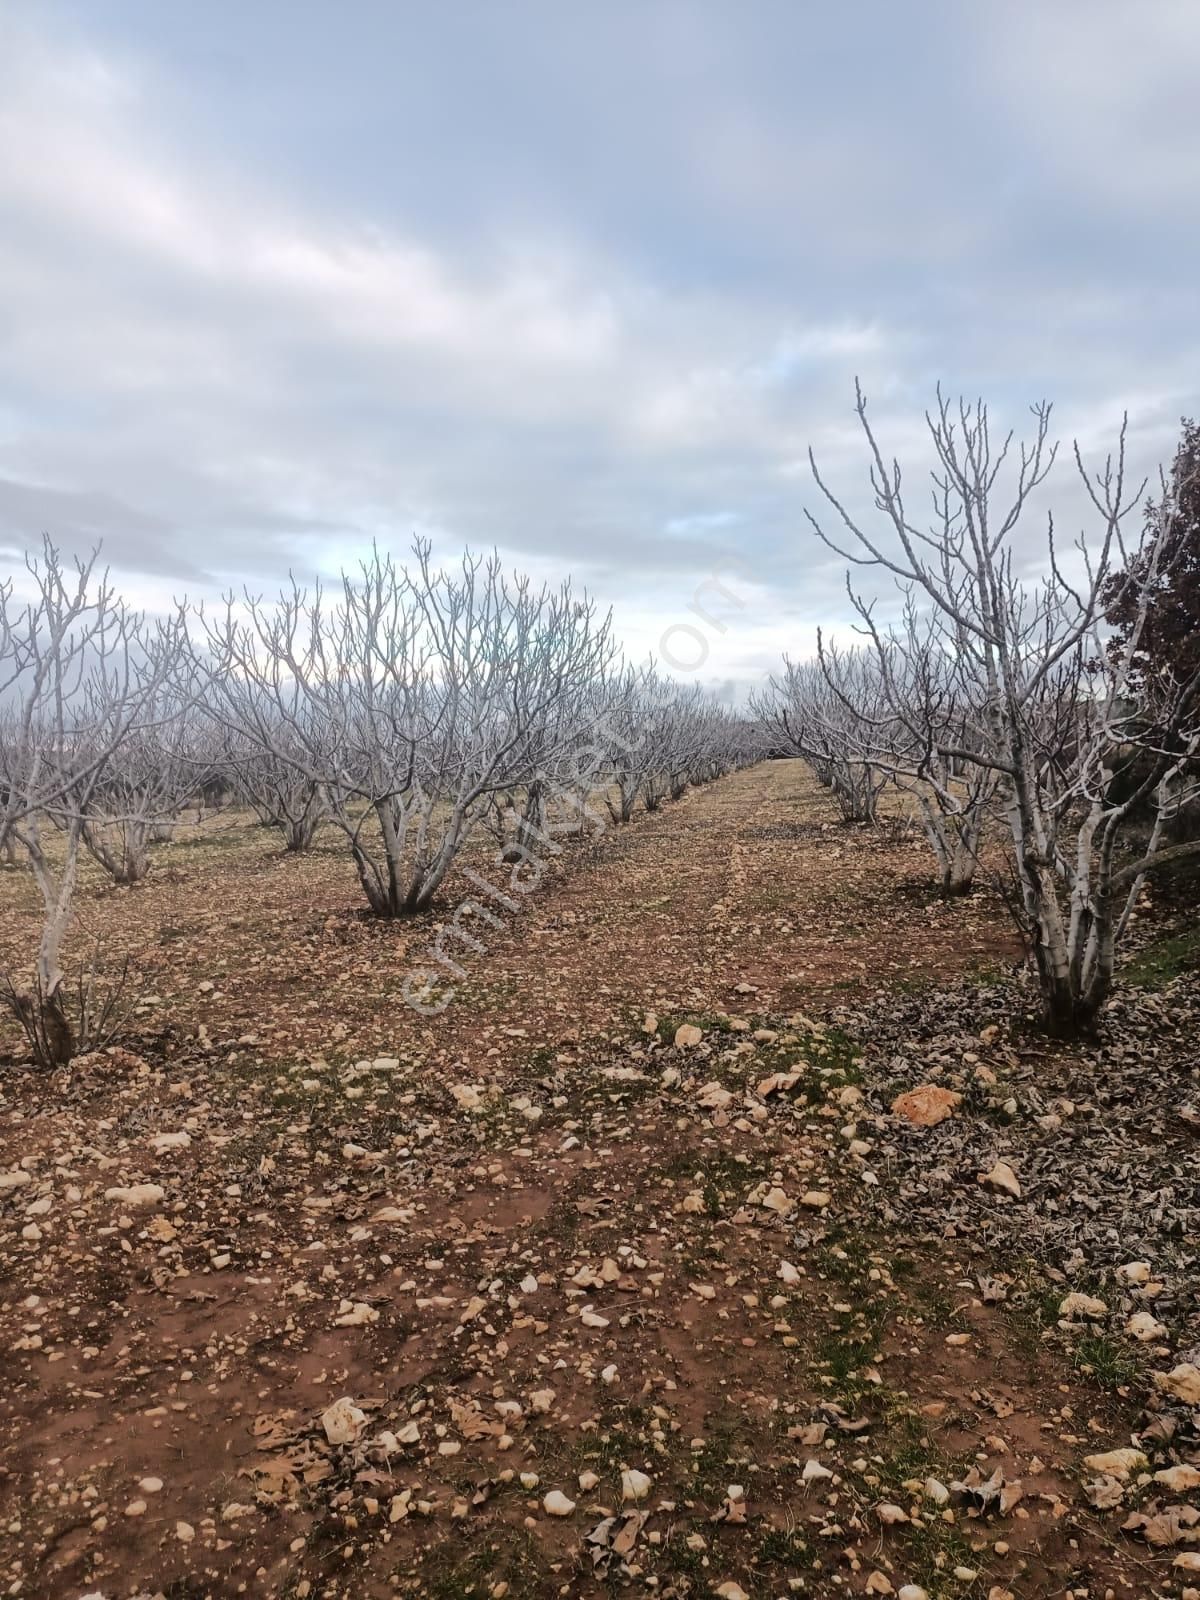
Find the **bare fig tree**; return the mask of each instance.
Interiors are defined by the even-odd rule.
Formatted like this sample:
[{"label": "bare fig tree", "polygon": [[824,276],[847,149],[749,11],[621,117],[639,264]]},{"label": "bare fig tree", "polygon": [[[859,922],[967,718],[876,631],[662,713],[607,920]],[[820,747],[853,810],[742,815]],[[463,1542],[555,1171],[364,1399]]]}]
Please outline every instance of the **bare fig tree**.
[{"label": "bare fig tree", "polygon": [[524,577],[506,578],[498,561],[466,556],[453,572],[434,569],[428,544],[418,543],[409,569],[376,551],[333,597],[293,585],[273,606],[249,597],[207,625],[210,705],[227,726],[274,758],[289,762],[324,794],[331,822],[345,834],[368,905],[380,917],[408,916],[428,908],[457,855],[495,796],[525,781],[535,769],[537,748],[557,725],[554,708],[600,671],[611,651],[610,622],[566,584],[557,590],[536,589]]},{"label": "bare fig tree", "polygon": [[595,659],[591,670],[566,685],[563,692],[549,701],[531,725],[527,742],[529,765],[519,786],[507,797],[515,829],[502,848],[503,859],[513,863],[558,853],[557,834],[572,831],[572,823],[581,824],[585,833],[592,792],[600,769],[598,739],[613,713],[620,674],[614,670],[616,647],[610,635],[606,635],[604,651]]},{"label": "bare fig tree", "polygon": [[[1186,797],[1200,735],[1200,671],[1148,683],[1133,670],[1152,593],[1161,578],[1176,485],[1164,481],[1159,513],[1131,537],[1125,527],[1143,492],[1126,481],[1124,426],[1112,453],[1097,471],[1089,471],[1077,445],[1074,458],[1094,527],[1069,555],[1060,550],[1052,517],[1043,536],[1044,574],[1037,580],[1022,579],[1017,542],[1029,521],[1030,501],[1055,464],[1048,404],[1034,406],[1032,437],[1015,448],[1012,434],[994,443],[985,406],[939,398],[927,421],[934,457],[932,518],[918,523],[908,505],[899,462],[885,462],[859,388],[856,409],[863,430],[876,520],[870,525],[825,483],[810,452],[814,476],[841,528],[839,534],[809,515],[818,537],[854,566],[888,574],[924,613],[955,701],[954,717],[936,736],[938,760],[990,772],[1011,845],[1015,914],[1031,950],[1048,1025],[1065,1033],[1091,1028],[1111,989],[1116,949],[1147,875],[1200,846],[1167,844],[1168,823]],[[1117,649],[1106,648],[1102,610],[1114,575],[1122,582],[1132,625]],[[1148,807],[1152,818],[1146,837],[1137,836],[1139,814]]]},{"label": "bare fig tree", "polygon": [[655,764],[655,755],[651,735],[654,713],[660,697],[658,678],[652,666],[639,668],[628,664],[618,683],[614,685],[613,701],[605,721],[605,785],[604,802],[611,821],[619,825],[629,823]]},{"label": "bare fig tree", "polygon": [[184,808],[196,797],[203,768],[193,738],[197,722],[189,707],[181,701],[177,690],[168,690],[144,708],[147,725],[136,727],[113,753],[86,800],[82,823],[82,839],[88,851],[115,883],[126,887],[141,881],[151,868],[151,844],[170,838]]},{"label": "bare fig tree", "polygon": [[69,564],[48,539],[39,558],[26,558],[25,600],[11,582],[0,588],[0,776],[3,809],[0,831],[15,842],[29,863],[43,903],[42,927],[30,982],[9,979],[7,997],[43,1065],[63,1064],[73,1055],[82,1018],[68,1016],[62,950],[70,920],[87,820],[111,768],[129,741],[161,728],[160,705],[163,687],[180,665],[184,637],[182,616],[153,625],[124,605],[93,558]]},{"label": "bare fig tree", "polygon": [[987,811],[998,781],[993,769],[943,753],[970,742],[970,730],[960,713],[952,664],[911,602],[905,606],[902,622],[884,634],[877,628],[871,608],[862,606],[863,630],[871,644],[863,651],[844,652],[818,634],[818,659],[824,678],[850,721],[840,721],[841,734],[863,766],[892,783],[917,811],[937,866],[939,891],[947,898],[965,894],[973,887]]},{"label": "bare fig tree", "polygon": [[305,772],[299,751],[288,758],[278,752],[287,746],[287,731],[281,728],[274,749],[243,740],[229,742],[227,761],[238,797],[251,808],[263,826],[277,830],[282,837],[284,850],[290,854],[301,854],[310,849],[328,810],[322,784]]},{"label": "bare fig tree", "polygon": [[840,660],[841,689],[835,688],[819,662],[794,662],[785,657],[782,675],[771,679],[767,689],[752,698],[752,707],[759,723],[779,745],[809,762],[820,782],[831,790],[844,822],[851,824],[874,824],[887,777],[877,761],[879,739],[867,737],[867,728],[888,715],[874,663],[860,651]]}]

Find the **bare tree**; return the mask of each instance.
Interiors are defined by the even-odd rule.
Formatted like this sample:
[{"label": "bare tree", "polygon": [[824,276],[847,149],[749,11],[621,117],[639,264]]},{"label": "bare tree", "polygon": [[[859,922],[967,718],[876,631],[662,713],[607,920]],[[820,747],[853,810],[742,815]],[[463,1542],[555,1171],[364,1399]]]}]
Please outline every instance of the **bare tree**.
[{"label": "bare tree", "polygon": [[667,678],[663,678],[651,662],[643,668],[627,668],[606,720],[607,742],[607,787],[605,801],[612,822],[628,823],[640,797],[647,811],[656,812],[667,798],[679,799],[690,785],[710,781],[762,755],[754,723],[737,715],[695,685],[684,688]]},{"label": "bare tree", "polygon": [[928,621],[909,600],[900,624],[884,633],[876,626],[871,609],[853,596],[870,643],[866,651],[842,652],[818,631],[818,658],[823,675],[850,724],[840,723],[840,737],[864,766],[890,782],[916,807],[937,865],[940,892],[947,897],[965,894],[973,886],[986,814],[998,782],[994,769],[943,753],[949,748],[965,746],[972,738],[956,689],[954,664],[942,649]]},{"label": "bare tree", "polygon": [[761,726],[770,732],[775,741],[810,763],[819,779],[833,794],[844,823],[875,824],[880,796],[888,780],[878,762],[880,739],[869,737],[866,730],[888,716],[875,666],[860,650],[838,660],[838,688],[820,662],[796,663],[785,657],[782,675],[771,679],[767,689],[752,698],[752,706]]},{"label": "bare tree", "polygon": [[[663,685],[663,700],[651,736],[658,766],[647,781],[647,792],[653,786],[661,798],[680,799],[690,786],[707,783],[759,757],[754,725],[722,704],[698,684],[682,689],[672,684]],[[647,809],[653,809],[647,797]]]},{"label": "bare tree", "polygon": [[229,743],[227,761],[236,793],[254,812],[263,826],[277,830],[282,835],[285,852],[299,854],[311,848],[318,830],[329,814],[325,794],[320,781],[309,776],[305,769],[303,752],[297,749],[288,757],[280,753],[288,744],[287,729],[281,727],[274,749],[243,740]]},{"label": "bare tree", "polygon": [[43,904],[43,923],[30,984],[9,983],[9,1001],[31,1037],[41,1038],[46,1063],[65,1063],[76,1048],[76,1031],[65,1004],[62,946],[70,920],[87,817],[113,763],[129,741],[159,727],[162,688],[179,666],[185,632],[182,614],[154,626],[122,604],[93,558],[68,565],[48,539],[39,558],[26,558],[29,599],[22,604],[11,582],[0,589],[0,696],[5,708],[0,730],[0,791],[3,795],[2,832],[19,846],[29,861]]},{"label": "bare tree", "polygon": [[210,703],[228,726],[272,756],[289,762],[325,795],[331,821],[345,834],[368,904],[380,916],[406,916],[427,909],[462,845],[497,795],[526,780],[535,769],[536,747],[554,734],[556,706],[601,670],[611,651],[610,622],[564,584],[558,591],[536,590],[524,577],[505,579],[498,561],[466,556],[455,573],[434,570],[428,544],[418,542],[411,570],[376,552],[331,602],[320,588],[308,593],[295,584],[271,607],[248,596],[241,611],[232,603],[208,628]]},{"label": "bare tree", "polygon": [[560,848],[551,838],[549,809],[555,809],[553,833],[569,831],[572,821],[586,826],[592,792],[600,767],[597,741],[613,712],[620,675],[615,669],[616,644],[608,633],[604,650],[596,659],[591,670],[568,683],[531,724],[526,744],[529,766],[519,786],[507,796],[515,828],[502,850],[503,858],[514,863]]},{"label": "bare tree", "polygon": [[131,729],[128,736],[113,753],[85,801],[82,819],[82,839],[88,851],[117,884],[128,886],[142,880],[150,869],[150,845],[170,837],[181,812],[196,793],[202,763],[193,740],[197,723],[177,691],[166,691],[144,709],[150,725]]},{"label": "bare tree", "polygon": [[604,831],[613,778],[613,761],[625,736],[627,699],[636,680],[622,664],[614,660],[588,687],[579,704],[578,727],[559,749],[551,768],[553,832],[592,837]]},{"label": "bare tree", "polygon": [[[870,530],[824,482],[810,453],[814,477],[842,526],[838,537],[809,514],[819,538],[855,566],[889,573],[913,604],[922,606],[955,695],[955,716],[936,736],[939,760],[993,773],[1012,848],[1016,916],[1031,948],[1049,1026],[1068,1033],[1091,1027],[1111,988],[1115,951],[1147,875],[1200,845],[1167,846],[1165,828],[1185,796],[1189,766],[1200,739],[1198,672],[1147,689],[1133,670],[1154,585],[1160,578],[1175,486],[1163,482],[1162,510],[1130,543],[1123,528],[1142,493],[1126,484],[1124,426],[1115,451],[1096,472],[1088,472],[1077,445],[1074,460],[1097,526],[1090,541],[1080,535],[1073,562],[1060,556],[1052,518],[1047,525],[1044,574],[1038,582],[1022,581],[1013,549],[1033,496],[1055,464],[1048,404],[1033,407],[1033,436],[1013,453],[1012,434],[994,446],[986,406],[939,399],[927,419],[934,455],[932,520],[918,526],[907,507],[899,462],[885,463],[859,388],[856,404],[870,462],[870,482],[881,531]],[[1123,571],[1132,624],[1119,649],[1105,649],[1101,618],[1109,578]],[[1134,840],[1131,827],[1141,802],[1154,812],[1148,840]],[[1117,775],[1136,768],[1137,782],[1118,791]],[[860,617],[871,608],[859,597]]]},{"label": "bare tree", "polygon": [[605,720],[606,754],[605,766],[606,776],[605,805],[612,822],[622,825],[629,822],[648,782],[652,784],[658,756],[654,746],[654,729],[663,698],[663,689],[652,663],[641,668],[627,665],[620,680],[614,686],[613,699]]}]

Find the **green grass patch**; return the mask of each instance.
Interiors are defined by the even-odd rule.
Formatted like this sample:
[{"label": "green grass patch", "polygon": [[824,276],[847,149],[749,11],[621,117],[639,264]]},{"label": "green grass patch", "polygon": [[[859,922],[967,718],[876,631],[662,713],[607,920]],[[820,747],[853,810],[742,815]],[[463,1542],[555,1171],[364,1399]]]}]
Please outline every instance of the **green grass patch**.
[{"label": "green grass patch", "polygon": [[1141,1371],[1138,1362],[1126,1348],[1103,1332],[1088,1332],[1079,1337],[1073,1352],[1073,1361],[1076,1369],[1104,1388],[1116,1390],[1127,1386],[1138,1380]]},{"label": "green grass patch", "polygon": [[1154,939],[1134,955],[1121,973],[1123,980],[1131,986],[1150,989],[1161,989],[1185,973],[1200,970],[1200,926],[1177,934]]},{"label": "green grass patch", "polygon": [[811,1563],[811,1550],[799,1533],[793,1529],[771,1527],[764,1531],[754,1558],[755,1565],[795,1567]]},{"label": "green grass patch", "polygon": [[966,1584],[953,1577],[956,1566],[980,1570],[980,1558],[957,1526],[944,1522],[939,1516],[910,1524],[902,1530],[905,1548],[904,1570],[908,1580],[926,1588],[933,1600],[942,1600],[946,1597],[972,1597],[984,1592],[982,1577]]},{"label": "green grass patch", "polygon": [[751,1188],[765,1176],[768,1166],[760,1159],[740,1158],[726,1151],[715,1149],[691,1149],[678,1153],[665,1162],[661,1170],[662,1176],[675,1181],[690,1181],[703,1195],[707,1216],[717,1218],[739,1205]]},{"label": "green grass patch", "polygon": [[672,1045],[678,1028],[686,1024],[699,1027],[706,1036],[713,1033],[722,1034],[730,1034],[734,1031],[730,1017],[726,1015],[713,1015],[696,1012],[681,1012],[660,1016],[656,1030],[657,1037],[665,1044]]}]

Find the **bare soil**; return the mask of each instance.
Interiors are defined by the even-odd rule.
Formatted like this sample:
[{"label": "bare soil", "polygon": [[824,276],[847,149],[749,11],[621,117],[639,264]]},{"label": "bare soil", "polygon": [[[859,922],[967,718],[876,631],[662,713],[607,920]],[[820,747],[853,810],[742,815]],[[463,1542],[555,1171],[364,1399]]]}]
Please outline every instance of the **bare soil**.
[{"label": "bare soil", "polygon": [[[100,939],[110,968],[128,951],[146,996],[120,1045],[45,1077],[14,1059],[0,1071],[0,1345],[6,1352],[0,1484],[0,1581],[12,1596],[440,1596],[889,1594],[910,1583],[935,1596],[1180,1595],[1186,1580],[1169,1549],[1127,1537],[1120,1522],[1155,1486],[1106,1511],[1088,1505],[1082,1459],[1146,1431],[1149,1355],[1102,1372],[1036,1296],[1063,1274],[1002,1225],[1014,1202],[968,1178],[981,1222],[946,1227],[947,1207],[889,1148],[885,1080],[863,1020],[947,987],[965,995],[1009,973],[1020,956],[999,902],[986,891],[949,905],[930,892],[924,842],[900,829],[848,831],[801,765],[781,761],[734,776],[563,853],[514,914],[458,876],[438,918],[390,927],[362,916],[352,872],[331,837],[307,858],[289,858],[245,818],[218,818],[160,852],[152,878],[132,891],[86,881],[74,947]],[[404,1003],[405,984],[468,892],[498,919],[471,918],[477,948],[447,945],[463,970],[444,1011],[424,1017]],[[37,912],[26,878],[1,877],[0,957],[19,960]],[[1013,1047],[1009,1035],[965,1053],[998,1078]],[[506,897],[515,887],[480,849],[469,863]],[[1163,1462],[1186,1460],[1187,1424],[1162,1442]],[[967,1095],[955,1121],[965,1129],[991,1113]],[[352,1405],[344,1443],[331,1406]]]}]

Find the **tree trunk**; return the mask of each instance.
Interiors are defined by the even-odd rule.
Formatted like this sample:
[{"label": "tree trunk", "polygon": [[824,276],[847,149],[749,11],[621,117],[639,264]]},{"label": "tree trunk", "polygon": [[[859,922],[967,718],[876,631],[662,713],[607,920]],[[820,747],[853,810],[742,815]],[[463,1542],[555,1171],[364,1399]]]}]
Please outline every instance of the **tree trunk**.
[{"label": "tree trunk", "polygon": [[41,997],[41,1026],[49,1065],[63,1066],[69,1063],[75,1051],[76,1043],[73,1029],[65,1013],[61,983],[51,995]]},{"label": "tree trunk", "polygon": [[966,896],[972,892],[974,885],[974,862],[961,869],[951,866],[943,871],[940,882],[940,893],[943,898],[950,899]]},{"label": "tree trunk", "polygon": [[85,824],[83,831],[83,838],[89,852],[117,885],[130,886],[140,881],[147,875],[150,864],[148,845],[148,825],[139,821],[132,821],[121,825],[117,843],[111,846],[104,835],[93,824]]},{"label": "tree trunk", "polygon": [[65,1011],[60,985],[51,995],[39,989],[33,993],[27,990],[10,991],[10,1004],[31,1045],[37,1065],[46,1071],[69,1064],[76,1047],[74,1032]]},{"label": "tree trunk", "polygon": [[953,840],[949,854],[949,864],[943,882],[943,892],[946,898],[960,897],[972,892],[977,865],[978,833],[968,825],[952,830]]},{"label": "tree trunk", "polygon": [[533,854],[538,844],[544,843],[544,827],[546,811],[544,786],[540,780],[535,779],[529,786],[524,807],[518,823],[515,839],[504,851],[502,859],[509,863],[520,862]]},{"label": "tree trunk", "polygon": [[1042,980],[1042,1013],[1046,1028],[1054,1036],[1065,1039],[1088,1037],[1095,1033],[1097,1020],[1108,993],[1099,987],[1081,994],[1071,981],[1050,970],[1044,969],[1039,962],[1039,974]]},{"label": "tree trunk", "polygon": [[314,787],[297,813],[286,814],[281,823],[285,851],[289,853],[303,853],[310,848],[325,814],[323,798],[319,790]]}]

